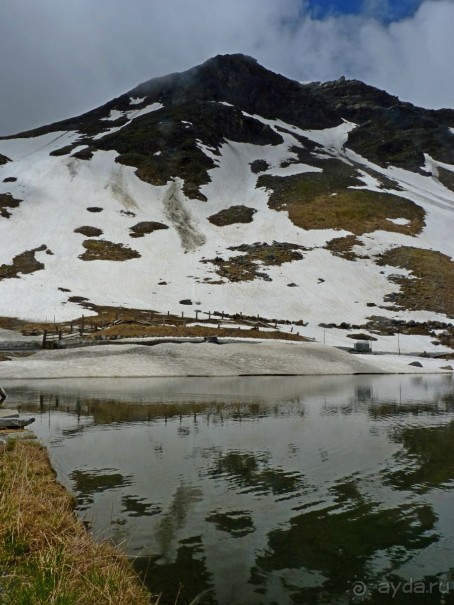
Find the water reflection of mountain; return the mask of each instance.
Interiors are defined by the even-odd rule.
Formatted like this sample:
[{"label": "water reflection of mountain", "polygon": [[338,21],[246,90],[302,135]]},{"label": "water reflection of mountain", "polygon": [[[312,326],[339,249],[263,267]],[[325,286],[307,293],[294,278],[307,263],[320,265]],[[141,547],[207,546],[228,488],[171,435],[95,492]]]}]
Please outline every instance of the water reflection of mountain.
[{"label": "water reflection of mountain", "polygon": [[454,407],[454,382],[452,376],[412,376],[266,377],[253,377],[210,379],[190,378],[162,379],[108,379],[76,381],[64,380],[23,382],[15,381],[10,390],[9,404],[29,412],[54,410],[92,417],[96,424],[150,421],[181,416],[206,417],[215,422],[226,418],[238,420],[296,413],[303,414],[306,404],[321,406],[324,414],[349,414],[364,409],[374,418],[400,414],[438,413],[443,407],[450,412]]},{"label": "water reflection of mountain", "polygon": [[[251,582],[258,588],[265,589],[270,581],[279,581],[287,587],[293,603],[334,602],[334,598],[347,595],[355,578],[369,578],[371,586],[379,580],[373,573],[372,561],[378,552],[387,560],[389,570],[395,570],[419,549],[423,549],[437,541],[437,536],[432,532],[436,518],[431,506],[411,503],[384,509],[382,503],[364,496],[353,480],[334,486],[331,490],[334,500],[333,504],[314,511],[301,513],[290,520],[288,527],[272,530],[268,535],[268,543],[264,552],[257,557],[255,567],[251,569]],[[314,578],[318,577],[320,582],[307,582],[303,587],[293,584],[288,570],[301,569]]]},{"label": "water reflection of mountain", "polygon": [[400,490],[415,491],[424,493],[433,488],[452,488],[454,480],[454,420],[445,425],[430,427],[401,427],[394,431],[393,435],[395,440],[403,445],[403,449],[395,455],[395,466],[404,468],[386,472],[386,480],[394,487]]},{"label": "water reflection of mountain", "polygon": [[34,411],[38,433],[49,443],[62,481],[66,480],[75,492],[81,517],[93,523],[94,531],[124,545],[152,593],[162,593],[162,605],[174,605],[181,584],[181,603],[199,597],[200,605],[353,604],[351,589],[356,579],[367,578],[368,602],[380,605],[387,603],[438,605],[441,595],[400,594],[395,598],[377,592],[380,582],[400,581],[409,577],[428,582],[446,579],[454,567],[454,462],[454,388],[451,376],[385,377],[351,376],[337,377],[220,380],[132,381],[130,392],[124,383],[106,383],[90,386],[56,382],[10,386],[10,404]]}]

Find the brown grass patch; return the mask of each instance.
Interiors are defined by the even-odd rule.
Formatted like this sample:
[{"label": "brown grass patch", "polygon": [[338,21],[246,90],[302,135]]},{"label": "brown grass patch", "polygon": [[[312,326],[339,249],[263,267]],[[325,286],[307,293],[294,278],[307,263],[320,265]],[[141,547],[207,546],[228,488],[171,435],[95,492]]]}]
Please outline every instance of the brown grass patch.
[{"label": "brown grass patch", "polygon": [[426,310],[444,314],[450,317],[454,317],[454,263],[451,258],[439,252],[411,247],[398,247],[387,251],[379,257],[378,264],[403,268],[412,272],[414,277],[393,277],[392,281],[400,285],[400,292],[394,295],[392,299],[398,307],[413,310]]},{"label": "brown grass patch", "polygon": [[2,590],[2,604],[7,605],[16,605],[20,603],[83,605],[90,603],[105,604],[139,605],[149,603],[149,596],[141,585],[125,556],[107,542],[96,543],[75,516],[73,509],[73,499],[57,481],[50,465],[46,450],[35,442],[16,442],[0,456],[1,485],[0,500],[0,561],[4,572],[0,582]]},{"label": "brown grass patch", "polygon": [[47,250],[47,246],[43,245],[39,247],[22,253],[14,257],[12,263],[8,265],[4,265],[0,266],[0,280],[7,279],[16,278],[21,274],[30,274],[45,268],[44,264],[36,260],[35,255],[36,252]]},{"label": "brown grass patch", "polygon": [[130,237],[135,238],[139,238],[158,230],[165,230],[170,228],[162,223],[154,221],[146,221],[144,222],[140,222],[130,228]]},{"label": "brown grass patch", "polygon": [[[287,211],[290,219],[296,226],[306,229],[343,229],[358,235],[379,230],[415,235],[420,233],[424,225],[425,212],[422,208],[410,201],[393,194],[371,191],[364,189],[351,189],[352,186],[364,185],[355,177],[355,172],[344,167],[328,164],[331,168],[320,173],[310,173],[285,177],[261,176],[258,181],[258,185],[271,191],[269,208]],[[410,222],[406,225],[396,225],[387,219],[405,218]]]},{"label": "brown grass patch", "polygon": [[7,219],[11,217],[11,213],[7,210],[10,209],[17,208],[23,200],[17,199],[13,197],[10,193],[4,193],[0,195],[0,216]]},{"label": "brown grass patch", "polygon": [[83,226],[74,230],[75,233],[81,234],[87,237],[97,237],[103,234],[102,230],[98,228],[90,226]]},{"label": "brown grass patch", "polygon": [[217,226],[225,226],[242,223],[252,223],[254,214],[257,212],[255,209],[247,207],[243,205],[238,205],[225,209],[224,209],[215,214],[207,218],[209,222]]},{"label": "brown grass patch", "polygon": [[362,242],[354,235],[350,235],[344,237],[336,238],[332,239],[326,244],[325,249],[329,250],[333,255],[341,257],[347,260],[354,261],[361,257],[354,253],[352,249],[355,246],[363,246]]},{"label": "brown grass patch", "polygon": [[281,265],[285,263],[303,259],[303,256],[299,250],[306,250],[303,246],[287,243],[273,242],[273,244],[262,243],[258,243],[250,245],[243,245],[229,248],[230,250],[235,251],[245,252],[245,254],[225,259],[218,257],[200,262],[213,264],[218,275],[232,282],[245,281],[250,281],[259,278],[271,281],[267,274],[259,270],[263,266]]},{"label": "brown grass patch", "polygon": [[78,257],[85,261],[103,260],[106,261],[116,261],[121,262],[140,257],[141,255],[136,251],[122,244],[103,240],[86,240],[82,243],[86,251]]},{"label": "brown grass patch", "polygon": [[220,338],[237,338],[278,339],[287,340],[306,341],[307,339],[301,336],[291,333],[282,333],[278,331],[262,331],[260,327],[242,328],[243,329],[222,327],[218,328],[214,325],[198,326],[174,325],[168,326],[164,325],[148,326],[133,324],[120,324],[95,333],[90,337],[103,336],[126,338],[161,337],[190,338],[203,338],[211,336],[216,336]]}]

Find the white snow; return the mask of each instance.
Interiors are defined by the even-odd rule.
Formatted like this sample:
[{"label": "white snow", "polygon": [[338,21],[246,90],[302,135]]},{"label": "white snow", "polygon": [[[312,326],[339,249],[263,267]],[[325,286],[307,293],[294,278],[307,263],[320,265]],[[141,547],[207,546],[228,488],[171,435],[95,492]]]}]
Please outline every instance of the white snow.
[{"label": "white snow", "polygon": [[387,220],[397,225],[404,225],[402,226],[408,225],[410,224],[410,220],[403,218],[398,218],[392,219],[394,218],[388,218]]},{"label": "white snow", "polygon": [[137,105],[142,103],[145,101],[146,97],[141,97],[143,98],[137,97],[130,97],[130,105]]},{"label": "white snow", "polygon": [[321,145],[330,153],[336,154],[341,152],[344,148],[346,142],[347,142],[349,133],[358,126],[355,124],[345,120],[342,124],[336,127],[320,130],[305,130],[300,131],[302,135]]},{"label": "white snow", "polygon": [[[15,161],[22,160],[34,154],[42,156],[44,154],[46,155],[53,151],[71,144],[77,140],[80,134],[73,131],[68,132],[54,132],[40,136],[31,138],[27,138],[0,140],[0,153]],[[15,172],[16,165],[8,163],[0,168],[0,170],[7,171],[8,173]]]},{"label": "white snow", "polygon": [[[453,220],[454,194],[438,182],[435,175],[436,166],[446,166],[425,157],[432,176],[425,176],[401,169],[379,167],[344,147],[349,133],[356,125],[346,122],[335,128],[305,131],[283,122],[252,116],[273,128],[285,128],[288,132],[278,131],[284,143],[263,146],[225,141],[218,154],[199,141],[198,146],[216,165],[209,173],[210,182],[200,188],[209,201],[188,200],[183,193],[183,182],[177,179],[157,188],[137,178],[134,168],[115,163],[116,152],[97,151],[89,162],[66,156],[52,157],[49,152],[77,142],[79,132],[57,132],[32,139],[0,140],[0,153],[15,160],[0,167],[0,193],[10,192],[23,201],[8,220],[0,217],[0,264],[10,264],[14,256],[45,244],[54,253],[38,252],[35,257],[45,264],[45,270],[0,281],[0,314],[39,320],[54,317],[61,322],[89,312],[68,301],[68,296],[85,296],[91,303],[188,313],[218,311],[308,322],[308,326],[280,325],[282,331],[293,331],[337,346],[352,347],[353,340],[346,335],[366,330],[324,330],[320,322],[363,325],[371,315],[415,321],[451,321],[442,315],[426,311],[395,311],[382,300],[398,287],[387,279],[390,274],[408,275],[407,271],[393,267],[378,267],[372,257],[395,245],[431,248],[454,258]],[[420,237],[382,231],[365,234],[359,238],[363,245],[354,248],[358,255],[371,256],[353,262],[333,255],[323,247],[333,238],[348,235],[346,231],[332,229],[307,231],[296,227],[285,213],[268,207],[269,192],[256,187],[258,176],[251,171],[250,163],[262,159],[270,166],[263,174],[283,176],[309,171],[320,172],[320,168],[293,163],[297,158],[290,147],[301,144],[294,135],[305,136],[323,146],[323,154],[351,162],[397,180],[403,190],[388,190],[421,205],[426,213],[426,225]],[[243,253],[228,249],[243,244],[268,243],[275,241],[304,246],[303,259],[278,266],[259,267],[272,281],[209,283],[220,280],[212,264],[200,262],[218,257],[226,259]],[[103,229],[102,239],[127,245],[140,253],[142,257],[125,262],[81,261],[83,236],[73,230],[85,224]],[[251,223],[217,227],[206,220],[212,215],[236,204],[256,209]],[[431,344],[432,337],[400,336],[401,352],[443,352],[443,348]],[[130,228],[140,221],[158,221],[170,227],[136,239],[130,238]],[[372,350],[396,354],[397,337],[377,337]],[[144,108],[121,113],[131,120],[162,107],[158,102]],[[380,191],[378,179],[362,171],[363,188]],[[179,301],[188,298],[201,304],[188,310]],[[102,207],[102,213],[92,214],[85,209],[90,206]],[[389,219],[393,224],[407,225],[406,218]],[[17,176],[17,183],[3,183],[4,177]],[[93,138],[104,136],[116,127]],[[60,287],[72,290],[63,293]]]},{"label": "white snow", "polygon": [[162,103],[155,102],[143,108],[136,110],[132,110],[125,112],[126,117],[131,121],[139,117],[159,110],[164,107]]},{"label": "white snow", "polygon": [[401,373],[436,373],[440,371],[433,363],[425,369],[398,363],[395,357],[367,356],[352,355],[324,345],[312,343],[290,344],[286,343],[254,342],[228,343],[221,346],[216,344],[187,342],[179,344],[161,344],[151,347],[140,345],[113,345],[97,346],[74,350],[41,351],[33,356],[18,360],[7,361],[0,364],[0,378],[36,378],[180,376],[230,376],[253,375],[335,375]]},{"label": "white snow", "polygon": [[104,121],[114,121],[118,119],[123,117],[124,113],[122,111],[114,110],[115,109],[111,110],[109,116],[101,119]]}]

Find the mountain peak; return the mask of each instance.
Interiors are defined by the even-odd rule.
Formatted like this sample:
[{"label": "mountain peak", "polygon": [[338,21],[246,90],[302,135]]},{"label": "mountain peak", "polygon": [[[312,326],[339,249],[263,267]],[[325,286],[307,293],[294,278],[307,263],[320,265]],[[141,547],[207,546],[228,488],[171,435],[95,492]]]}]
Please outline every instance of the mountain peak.
[{"label": "mountain peak", "polygon": [[[150,80],[87,114],[0,142],[0,315],[44,317],[52,312],[69,320],[77,314],[81,305],[94,312],[107,304],[182,314],[180,305],[196,305],[199,313],[203,311],[265,317],[288,327],[291,320],[317,337],[326,328],[336,330],[342,346],[348,346],[347,327],[353,326],[357,334],[393,336],[397,320],[411,322],[404,328],[424,336],[424,351],[434,347],[435,330],[447,330],[447,318],[454,317],[454,249],[451,236],[454,184],[453,113],[420,109],[359,81],[342,79],[324,84],[301,84],[267,69],[246,55],[219,55],[187,71]],[[36,230],[36,221],[44,215],[47,220]]]}]

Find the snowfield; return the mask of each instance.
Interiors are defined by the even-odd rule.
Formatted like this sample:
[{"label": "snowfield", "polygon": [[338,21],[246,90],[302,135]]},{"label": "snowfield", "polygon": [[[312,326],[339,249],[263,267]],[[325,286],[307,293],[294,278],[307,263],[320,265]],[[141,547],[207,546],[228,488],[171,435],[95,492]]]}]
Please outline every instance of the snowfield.
[{"label": "snowfield", "polygon": [[[350,234],[346,231],[329,229],[308,231],[295,226],[284,212],[268,208],[269,191],[256,187],[258,176],[251,171],[250,163],[264,159],[270,167],[260,174],[287,176],[322,169],[299,163],[290,148],[298,142],[296,135],[303,136],[322,146],[325,157],[334,157],[370,168],[397,181],[402,190],[391,191],[418,204],[426,211],[426,225],[418,237],[378,230],[359,237],[362,255],[374,256],[396,245],[434,249],[454,258],[452,230],[454,215],[454,194],[436,179],[437,162],[426,156],[426,166],[430,177],[391,167],[385,169],[366,160],[344,146],[354,124],[347,122],[336,128],[304,131],[284,122],[253,116],[277,131],[285,142],[279,145],[255,145],[225,141],[218,156],[200,142],[198,147],[217,164],[209,173],[211,181],[200,189],[209,202],[187,199],[183,192],[183,180],[176,178],[163,186],[153,186],[137,178],[134,168],[117,163],[115,151],[96,151],[90,161],[68,156],[49,156],[50,152],[78,141],[79,132],[61,132],[28,139],[0,140],[0,153],[13,160],[0,167],[0,191],[23,201],[12,210],[10,219],[0,218],[0,265],[10,265],[16,256],[44,245],[51,251],[35,252],[35,257],[46,269],[0,281],[0,315],[35,320],[65,321],[90,312],[67,300],[70,296],[84,297],[93,304],[120,306],[194,315],[197,311],[220,311],[309,323],[306,327],[280,326],[284,331],[299,330],[303,335],[338,346],[352,346],[346,330],[330,330],[328,335],[319,323],[347,323],[361,325],[372,314],[403,320],[453,322],[443,315],[425,311],[392,311],[382,300],[398,288],[386,278],[390,275],[409,275],[404,269],[377,266],[372,258],[350,261],[334,255],[323,247],[332,239]],[[228,249],[238,245],[277,241],[304,246],[303,258],[277,266],[262,267],[271,280],[213,284],[220,279],[213,264],[201,262],[218,257],[226,259],[242,253]],[[95,227],[104,231],[100,239],[130,247],[141,255],[125,262],[80,259],[86,237],[73,231],[83,226]],[[237,204],[256,210],[252,223],[218,227],[207,220],[211,215]],[[443,352],[443,347],[433,345],[430,337],[401,337],[401,346],[407,351]],[[124,112],[112,110],[105,123],[126,117],[129,121],[163,106],[158,102],[145,107]],[[138,238],[130,238],[130,228],[143,221],[156,221],[169,227]],[[395,337],[379,337],[374,349],[395,352]],[[364,172],[364,188],[379,192],[378,181]],[[193,307],[181,307],[180,300],[191,299]],[[142,104],[143,98],[131,98],[130,106]],[[406,225],[406,219],[388,219],[398,225]],[[92,206],[103,210],[95,213],[86,210]],[[281,162],[294,161],[283,168]],[[437,163],[452,171],[454,167]]]},{"label": "snowfield", "polygon": [[440,372],[439,367],[430,361],[426,369],[408,365],[408,359],[399,364],[393,357],[368,357],[350,354],[321,344],[313,343],[228,342],[224,344],[194,343],[187,342],[179,344],[159,344],[154,346],[134,345],[109,345],[57,351],[41,351],[34,355],[23,359],[0,363],[0,378],[19,379],[97,377],[219,376],[272,375],[340,375],[363,374],[415,374]]}]

